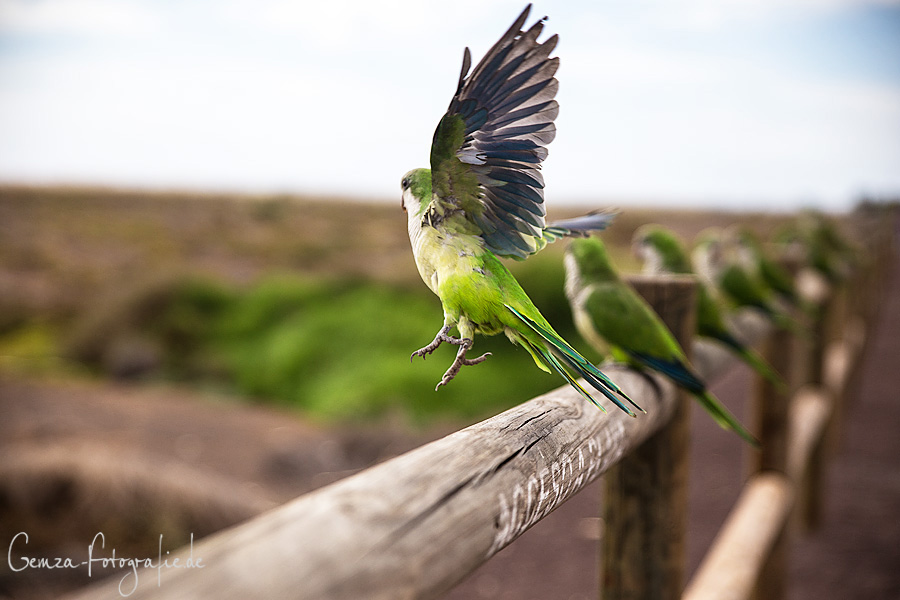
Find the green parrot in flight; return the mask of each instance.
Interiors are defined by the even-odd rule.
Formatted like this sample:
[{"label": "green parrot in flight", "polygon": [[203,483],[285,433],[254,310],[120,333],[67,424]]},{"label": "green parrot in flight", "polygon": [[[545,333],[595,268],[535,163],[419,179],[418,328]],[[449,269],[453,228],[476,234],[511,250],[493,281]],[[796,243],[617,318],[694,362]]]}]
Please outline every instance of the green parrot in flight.
[{"label": "green parrot in flight", "polygon": [[[761,376],[780,389],[786,389],[786,384],[781,377],[759,354],[736,338],[727,328],[722,311],[707,283],[698,279],[697,294],[697,335],[713,339],[725,345]],[[662,273],[693,274],[693,269],[686,251],[678,237],[670,230],[659,225],[649,224],[638,228],[633,236],[632,245],[635,254],[644,262],[644,273]]]},{"label": "green parrot in flight", "polygon": [[[401,178],[402,206],[408,216],[408,231],[417,268],[424,282],[442,301],[444,324],[431,343],[411,354],[425,358],[443,342],[458,346],[457,356],[435,389],[450,382],[464,366],[482,363],[490,353],[467,359],[475,334],[494,335],[502,333],[529,352],[538,367],[548,372],[555,370],[585,398],[603,409],[602,405],[575,380],[577,375],[632,417],[636,415],[622,400],[642,410],[613,382],[556,333],[498,257],[524,259],[544,247],[549,242],[567,236],[585,236],[610,224],[613,214],[599,213],[546,225],[543,198],[544,182],[539,169],[555,133],[558,58],[548,58],[559,38],[555,35],[540,44],[536,41],[543,28],[543,18],[525,31],[521,30],[530,12],[530,4],[470,74],[471,56],[467,47],[455,94],[434,133],[430,156],[431,169],[413,169]],[[449,335],[455,325],[460,337]]]},{"label": "green parrot in flight", "polygon": [[758,445],[757,439],[707,390],[706,385],[694,371],[674,336],[645,300],[625,281],[620,278],[611,263],[606,249],[599,239],[572,240],[565,257],[566,277],[566,293],[572,307],[575,323],[582,335],[600,351],[608,350],[613,359],[639,369],[648,369],[659,372],[693,395],[720,426],[734,431],[751,444]]}]

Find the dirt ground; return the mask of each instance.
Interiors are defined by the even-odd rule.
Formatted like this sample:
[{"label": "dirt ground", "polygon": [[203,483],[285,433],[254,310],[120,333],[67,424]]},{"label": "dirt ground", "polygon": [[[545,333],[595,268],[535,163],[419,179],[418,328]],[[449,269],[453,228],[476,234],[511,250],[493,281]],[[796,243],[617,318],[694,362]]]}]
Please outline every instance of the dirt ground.
[{"label": "dirt ground", "polygon": [[[109,542],[120,548],[156,547],[157,530],[188,524],[198,537],[416,446],[447,431],[411,434],[399,427],[332,430],[302,422],[296,415],[265,407],[234,404],[217,397],[165,387],[147,389],[108,384],[60,382],[54,383],[0,379],[0,531],[5,546],[17,531],[30,531],[29,553],[78,557],[99,527],[108,527]],[[842,443],[830,465],[825,490],[824,527],[813,534],[792,534],[789,599],[900,599],[900,451],[897,358],[900,352],[900,267],[898,259],[863,365],[863,371],[844,423]],[[596,597],[598,540],[602,535],[600,483],[592,484],[463,581],[447,598],[576,599]],[[688,558],[689,572],[694,570],[737,497],[744,478],[741,443],[719,428],[700,410],[694,410]],[[11,572],[8,563],[0,566],[0,598],[49,598],[90,582],[84,573],[67,574],[45,571]],[[741,414],[750,374],[738,368],[714,384],[713,390]],[[128,515],[137,509],[160,518],[137,523]]]}]

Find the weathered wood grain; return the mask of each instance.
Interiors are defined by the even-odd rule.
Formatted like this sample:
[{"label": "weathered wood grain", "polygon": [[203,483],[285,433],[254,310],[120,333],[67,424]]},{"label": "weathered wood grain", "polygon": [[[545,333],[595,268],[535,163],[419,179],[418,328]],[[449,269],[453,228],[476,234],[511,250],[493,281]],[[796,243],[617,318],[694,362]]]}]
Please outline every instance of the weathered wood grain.
[{"label": "weathered wood grain", "polygon": [[[218,598],[276,597],[281,598],[432,598],[443,592],[631,451],[669,418],[674,404],[672,388],[660,380],[659,395],[647,379],[618,366],[605,371],[643,403],[649,414],[632,419],[614,407],[605,415],[565,387],[291,502],[232,529],[218,533],[193,545],[193,557],[203,559],[204,569],[164,570],[158,587],[156,570],[140,572],[140,586],[131,598],[197,597]],[[81,598],[113,597],[118,581],[85,592]]]},{"label": "weathered wood grain", "polygon": [[[606,600],[624,599],[673,600],[679,597],[683,588],[687,510],[687,480],[689,457],[690,395],[680,391],[676,395],[675,409],[672,417],[663,427],[611,469],[606,476],[603,509],[605,529],[601,553],[601,595]],[[696,327],[695,314],[696,280],[691,277],[673,277],[667,281],[656,278],[631,279],[631,283],[653,308],[683,346],[689,348]]]},{"label": "weathered wood grain", "polygon": [[[755,453],[752,469],[755,472],[769,470],[784,472],[786,467],[789,421],[787,417],[790,400],[788,389],[781,390],[766,379],[756,376],[754,383],[754,429],[757,433],[761,449]],[[791,370],[794,336],[785,329],[775,328],[762,344],[761,354],[773,368],[786,379]]]},{"label": "weathered wood grain", "polygon": [[[761,446],[754,456],[751,469],[755,473],[767,472],[786,473],[787,449],[790,427],[788,415],[790,402],[789,383],[782,390],[763,377],[755,376],[754,388],[755,429]],[[760,570],[754,597],[758,600],[779,600],[785,597],[787,580],[788,543],[789,532],[784,528],[771,545],[771,549]],[[761,354],[776,371],[788,382],[790,377],[796,340],[791,332],[777,326],[766,338],[761,346]]]}]

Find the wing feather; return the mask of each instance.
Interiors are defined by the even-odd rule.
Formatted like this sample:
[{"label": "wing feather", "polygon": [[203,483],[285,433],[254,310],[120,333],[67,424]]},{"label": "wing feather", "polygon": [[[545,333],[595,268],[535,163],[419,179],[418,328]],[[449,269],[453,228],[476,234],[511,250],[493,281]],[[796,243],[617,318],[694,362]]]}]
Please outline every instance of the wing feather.
[{"label": "wing feather", "polygon": [[540,232],[542,227],[541,215],[533,213],[529,208],[507,200],[506,198],[496,194],[488,194],[491,199],[493,204],[498,212],[506,212],[515,216],[535,228],[535,231]]},{"label": "wing feather", "polygon": [[556,34],[539,43],[546,18],[540,19],[526,30],[522,29],[530,13],[530,4],[469,74],[472,54],[466,49],[455,95],[435,132],[431,154],[433,206],[437,215],[462,215],[458,226],[468,233],[480,235],[488,249],[500,256],[524,258],[540,249],[548,242],[565,235],[583,235],[588,224],[601,222],[597,220],[583,221],[581,229],[557,227],[547,230],[544,203],[544,180],[540,172],[541,164],[547,157],[547,147],[556,137],[555,119],[560,111],[555,98],[559,86],[555,77],[560,59],[549,57],[559,42]]},{"label": "wing feather", "polygon": [[482,128],[485,131],[493,131],[507,126],[513,123],[520,125],[525,125],[537,123],[548,123],[553,122],[558,115],[559,109],[559,104],[554,100],[550,101],[531,105],[527,107],[510,112],[505,117],[496,119],[489,124],[485,124]]},{"label": "wing feather", "polygon": [[530,12],[530,4],[469,74],[472,55],[466,50],[455,96],[435,133],[431,156],[433,188],[441,214],[462,212],[466,221],[475,226],[488,248],[498,255],[524,258],[537,250],[546,224],[543,197],[544,180],[538,169],[547,155],[546,147],[556,136],[554,121],[559,109],[554,97],[558,86],[555,79],[559,59],[549,57],[558,42],[558,36],[552,36],[542,43],[537,42],[544,28],[543,19],[522,31]]}]

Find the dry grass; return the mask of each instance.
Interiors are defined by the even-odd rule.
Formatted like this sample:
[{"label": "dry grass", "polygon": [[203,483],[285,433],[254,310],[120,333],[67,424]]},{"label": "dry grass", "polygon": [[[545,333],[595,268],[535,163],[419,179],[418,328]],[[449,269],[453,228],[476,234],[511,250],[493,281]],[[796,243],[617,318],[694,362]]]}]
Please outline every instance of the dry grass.
[{"label": "dry grass", "polygon": [[[367,418],[399,406],[423,418],[441,409],[468,418],[498,410],[559,383],[552,377],[515,377],[519,369],[531,374],[527,355],[509,349],[504,339],[479,339],[477,348],[495,353],[491,368],[477,370],[437,396],[430,389],[441,374],[442,358],[411,366],[401,358],[431,339],[440,320],[439,304],[419,279],[409,248],[404,214],[397,204],[377,205],[330,198],[139,192],[126,190],[0,187],[0,254],[7,258],[0,266],[0,366],[40,375],[71,367],[120,378],[161,378],[209,384],[244,395],[278,400],[328,418]],[[507,264],[554,327],[594,359],[599,358],[579,344],[563,292],[562,255],[566,244],[555,244],[526,261]],[[633,230],[649,221],[661,222],[689,238],[706,226],[731,224],[745,214],[640,209],[624,211],[603,235],[618,266],[627,271],[638,267],[629,250]],[[234,336],[228,323],[242,322],[263,310],[276,313]],[[582,214],[586,210],[560,207],[549,214],[550,220]],[[784,218],[755,215],[749,220],[763,230]],[[498,389],[494,403],[478,400],[478,389]],[[323,293],[304,293],[311,285]]]},{"label": "dry grass", "polygon": [[[0,310],[0,331],[30,314],[69,315],[89,300],[169,274],[188,271],[209,274],[240,285],[255,281],[264,273],[283,271],[325,277],[359,277],[406,286],[420,286],[406,238],[405,217],[397,205],[376,205],[331,198],[148,192],[81,188],[0,187]],[[634,229],[646,222],[661,222],[688,238],[706,226],[727,224],[748,219],[764,233],[785,216],[628,208],[620,214],[615,224],[603,235],[627,269],[635,266],[626,250]],[[560,207],[551,209],[550,218],[570,217],[585,210]],[[560,244],[545,251],[547,260],[558,261],[562,248]],[[527,271],[527,263],[511,265],[515,272]]]},{"label": "dry grass", "polygon": [[53,188],[0,187],[0,255],[5,256],[0,274],[0,295],[9,308],[26,306],[40,312],[57,314],[70,312],[87,299],[115,288],[128,287],[140,280],[186,269],[206,273],[239,283],[251,282],[264,272],[279,270],[321,275],[339,273],[369,276],[390,281],[410,281],[415,272],[407,250],[404,221],[398,208],[315,199],[269,198]]}]

